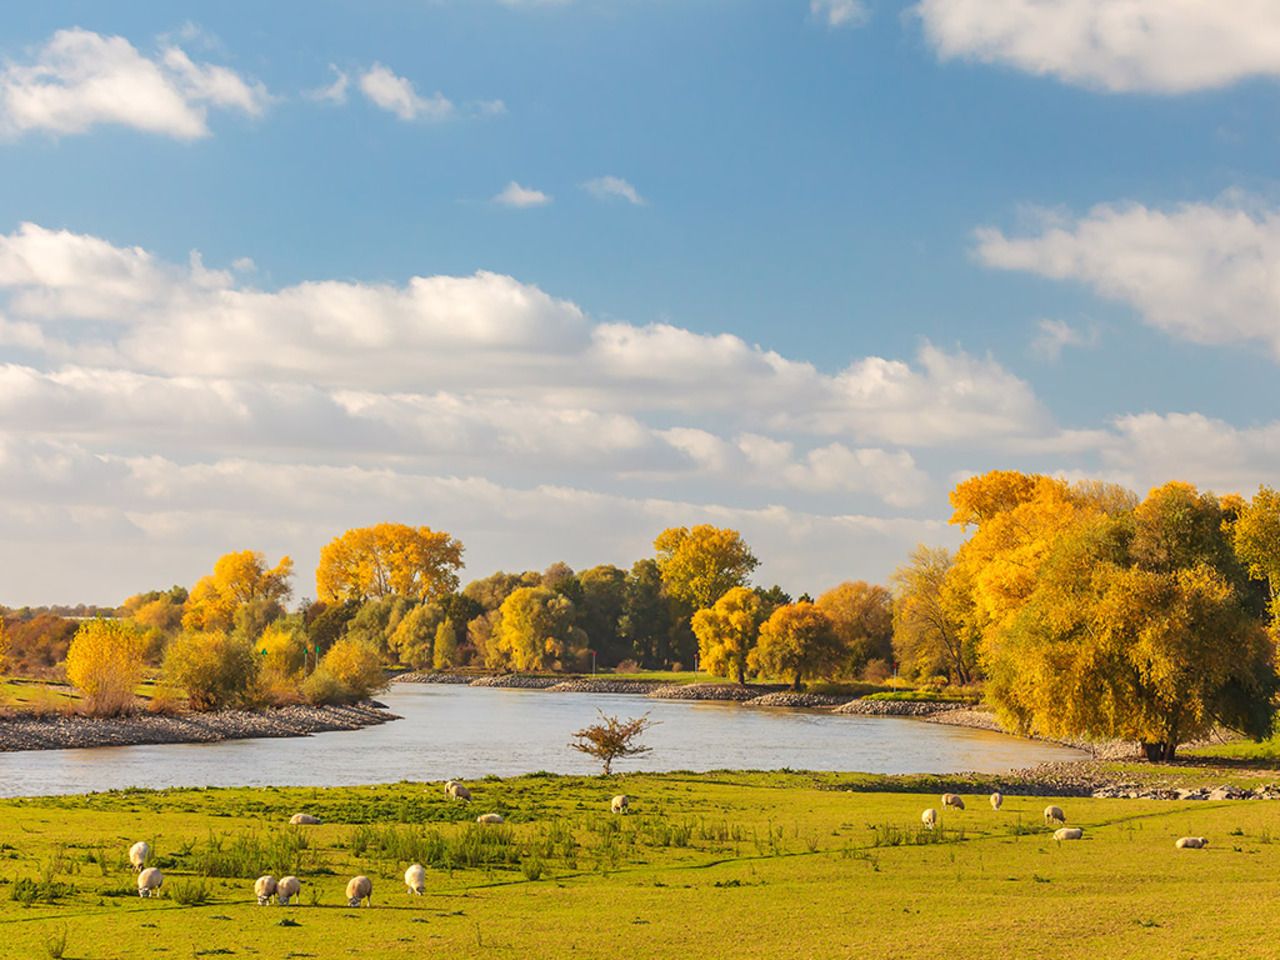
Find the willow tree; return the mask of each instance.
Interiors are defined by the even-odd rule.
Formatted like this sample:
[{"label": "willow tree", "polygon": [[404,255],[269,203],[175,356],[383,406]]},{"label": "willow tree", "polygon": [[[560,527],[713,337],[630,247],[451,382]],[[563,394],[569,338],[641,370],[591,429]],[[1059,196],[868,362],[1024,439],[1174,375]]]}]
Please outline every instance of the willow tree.
[{"label": "willow tree", "polygon": [[760,626],[761,599],[754,591],[744,587],[734,587],[721,596],[712,607],[698,611],[693,618],[691,627],[698,640],[702,667],[711,674],[730,678],[740,684],[744,684],[748,657],[756,642]]}]

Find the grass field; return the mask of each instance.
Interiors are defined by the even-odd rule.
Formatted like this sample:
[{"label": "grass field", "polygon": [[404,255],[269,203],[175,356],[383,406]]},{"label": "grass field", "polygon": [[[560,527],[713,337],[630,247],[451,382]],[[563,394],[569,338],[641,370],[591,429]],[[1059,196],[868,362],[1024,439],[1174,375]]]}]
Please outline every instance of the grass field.
[{"label": "grass field", "polygon": [[[930,835],[919,829],[919,812],[937,796],[839,790],[850,778],[837,774],[726,773],[586,778],[535,776],[474,783],[471,807],[446,803],[439,785],[403,784],[369,788],[133,792],[0,803],[0,957],[52,956],[65,931],[65,957],[409,957],[432,953],[457,957],[796,958],[824,957],[949,958],[992,954],[1013,958],[1273,958],[1277,955],[1275,918],[1280,897],[1280,804],[1064,799],[1069,822],[1086,830],[1083,842],[1057,844],[1040,822],[1044,799],[1010,797],[998,814],[979,796]],[[139,900],[124,851],[136,839],[148,839],[167,878],[161,900]],[[294,872],[306,881],[299,907],[256,907],[251,880],[261,872]],[[373,909],[347,908],[342,888],[357,871],[374,879]],[[429,865],[426,896],[409,897],[399,877],[412,859]],[[633,815],[613,818],[607,811],[609,797],[620,790],[634,797]],[[1207,851],[1176,851],[1172,841],[1185,833],[1211,837]],[[325,819],[320,827],[289,828],[287,816],[304,809]],[[470,819],[487,810],[504,812],[508,826],[479,828]]]}]

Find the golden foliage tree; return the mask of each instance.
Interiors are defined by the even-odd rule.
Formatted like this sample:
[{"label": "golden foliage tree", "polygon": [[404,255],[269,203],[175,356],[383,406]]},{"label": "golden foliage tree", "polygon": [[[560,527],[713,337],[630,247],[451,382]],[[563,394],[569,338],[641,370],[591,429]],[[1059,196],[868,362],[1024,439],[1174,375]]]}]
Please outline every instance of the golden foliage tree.
[{"label": "golden foliage tree", "polygon": [[581,662],[587,647],[587,635],[576,626],[574,605],[569,599],[545,587],[521,587],[509,595],[502,604],[488,652],[488,665],[508,667],[517,671],[569,670]]},{"label": "golden foliage tree", "polygon": [[816,599],[816,606],[829,617],[845,651],[844,671],[855,676],[872,660],[889,660],[892,656],[893,618],[892,596],[886,588],[863,581],[846,581],[825,592]]},{"label": "golden foliage tree", "polygon": [[326,603],[395,596],[424,601],[437,600],[457,589],[463,550],[462,543],[446,533],[395,523],[383,523],[349,530],[322,548],[316,574],[318,597]]},{"label": "golden foliage tree", "polygon": [[246,639],[221,631],[186,631],[170,643],[165,655],[164,670],[166,678],[185,692],[191,707],[196,710],[212,710],[241,705],[253,699],[261,657]]},{"label": "golden foliage tree", "polygon": [[738,586],[726,591],[712,607],[698,611],[692,618],[692,629],[698,641],[702,668],[713,675],[727,677],[740,684],[744,684],[748,656],[755,644],[759,633],[761,602],[757,594],[748,588]]},{"label": "golden foliage tree", "polygon": [[1266,486],[1261,486],[1248,504],[1242,504],[1230,528],[1232,543],[1237,555],[1246,566],[1249,574],[1253,579],[1265,582],[1268,590],[1271,623],[1274,632],[1280,622],[1280,492]]},{"label": "golden foliage tree", "polygon": [[694,611],[709,608],[728,590],[746,584],[749,576],[759,563],[738,531],[705,524],[691,528],[679,527],[665,529],[654,541],[662,581],[669,595],[682,602]]},{"label": "golden foliage tree", "polygon": [[904,675],[916,677],[929,677],[941,673],[946,674],[953,683],[966,684],[972,681],[977,653],[976,646],[955,611],[958,604],[948,594],[948,576],[952,567],[952,555],[944,548],[931,548],[920,544],[913,552],[908,563],[897,569],[893,575],[894,597],[892,612],[893,649]]},{"label": "golden foliage tree", "polygon": [[344,638],[336,642],[323,657],[316,669],[304,684],[303,691],[311,701],[317,703],[349,703],[364,699],[386,687],[388,680],[378,651],[368,644],[356,639]]},{"label": "golden foliage tree", "polygon": [[432,654],[432,666],[437,670],[445,670],[458,666],[459,659],[457,629],[451,619],[445,618],[437,627],[434,639]]},{"label": "golden foliage tree", "polygon": [[84,623],[79,627],[68,650],[65,667],[68,680],[82,693],[85,711],[96,716],[111,716],[126,712],[135,702],[134,690],[142,679],[147,640],[146,634],[136,626],[124,621],[96,619]]},{"label": "golden foliage tree", "polygon": [[262,554],[258,551],[246,550],[223,555],[216,563],[212,574],[204,577],[193,587],[187,601],[182,623],[187,630],[229,631],[234,627],[236,613],[243,606],[256,603],[280,605],[291,595],[290,579],[293,571],[292,560],[286,556],[273,568],[268,568]]},{"label": "golden foliage tree", "polygon": [[3,617],[0,615],[0,676],[6,671],[8,664],[8,655],[10,647],[10,642]]},{"label": "golden foliage tree", "polygon": [[802,601],[797,603],[779,607],[761,627],[757,644],[748,657],[748,666],[754,672],[768,677],[790,678],[793,689],[799,690],[804,678],[827,674],[838,666],[845,652],[831,619],[812,603]]}]

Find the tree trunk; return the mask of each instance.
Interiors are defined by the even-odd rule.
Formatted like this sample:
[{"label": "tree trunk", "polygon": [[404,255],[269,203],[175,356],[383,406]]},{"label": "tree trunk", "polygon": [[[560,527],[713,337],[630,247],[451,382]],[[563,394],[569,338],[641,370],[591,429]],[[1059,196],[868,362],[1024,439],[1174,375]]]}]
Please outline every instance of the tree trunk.
[{"label": "tree trunk", "polygon": [[799,692],[801,689],[801,674],[797,671],[794,675],[792,686],[792,691]]},{"label": "tree trunk", "polygon": [[1167,742],[1143,742],[1142,747],[1146,759],[1150,762],[1168,762],[1175,759],[1177,743]]}]

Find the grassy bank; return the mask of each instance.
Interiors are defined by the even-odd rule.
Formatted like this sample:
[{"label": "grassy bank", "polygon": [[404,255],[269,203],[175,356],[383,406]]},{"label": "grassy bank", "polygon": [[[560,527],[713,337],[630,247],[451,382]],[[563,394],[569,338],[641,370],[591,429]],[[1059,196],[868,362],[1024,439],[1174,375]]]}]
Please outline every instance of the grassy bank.
[{"label": "grassy bank", "polygon": [[[590,778],[536,776],[474,783],[471,807],[446,804],[439,785],[405,784],[368,788],[131,792],[83,797],[0,802],[0,957],[40,957],[66,930],[66,957],[171,956],[409,957],[445,949],[449,955],[508,957],[953,957],[982,951],[1042,958],[1272,956],[1274,877],[1280,869],[1276,806],[1260,802],[1063,801],[1070,823],[1086,828],[1083,842],[1056,844],[1039,821],[1045,800],[1010,798],[998,814],[979,796],[930,835],[918,829],[920,811],[937,796],[838,790],[856,779],[840,775],[728,773]],[[162,900],[139,901],[123,852],[135,839],[148,839],[167,878]],[[259,908],[252,903],[252,878],[264,871],[296,873],[307,881],[298,908]],[[374,909],[350,910],[341,896],[347,879],[359,871],[374,879]],[[429,865],[426,897],[408,897],[399,876],[414,859]],[[621,789],[635,797],[632,817],[609,816],[608,797]],[[1172,841],[1185,833],[1212,837],[1207,852],[1176,852]],[[508,826],[480,829],[469,821],[487,810],[504,812]],[[322,817],[325,825],[303,829],[284,825],[300,809]]]}]

